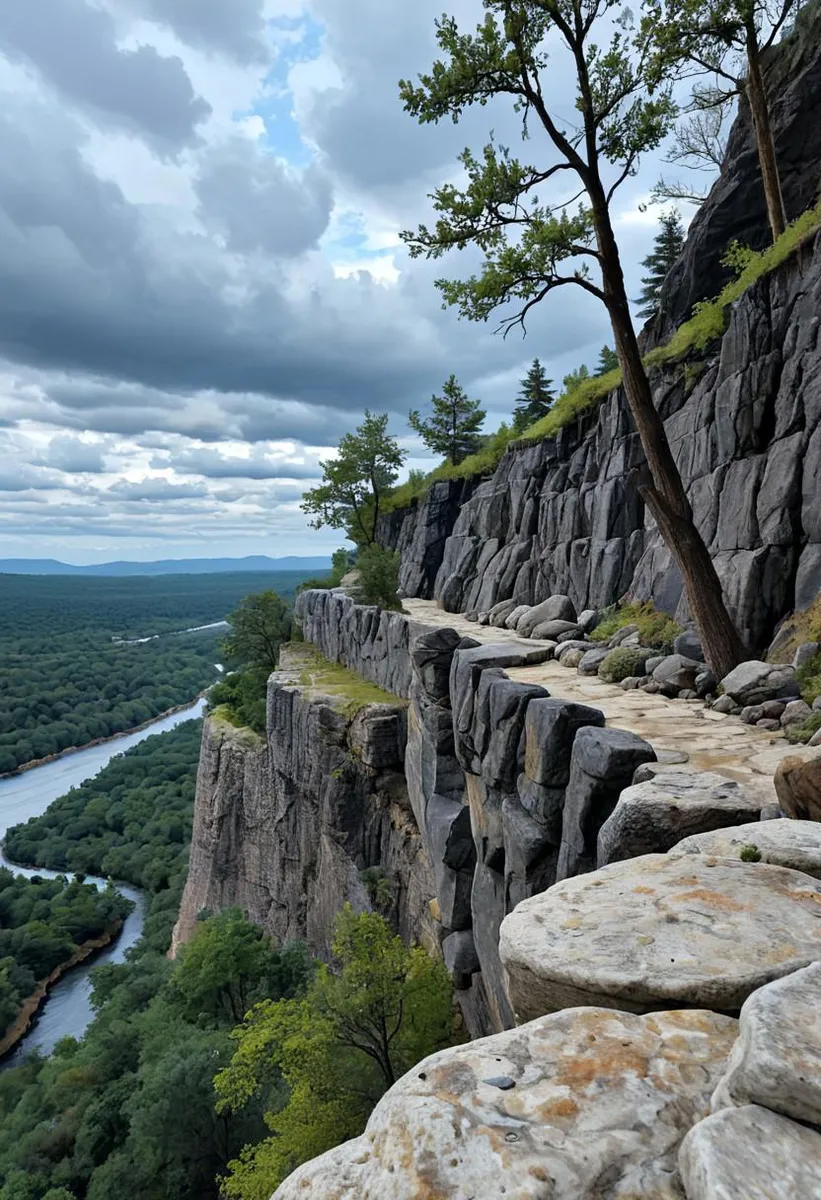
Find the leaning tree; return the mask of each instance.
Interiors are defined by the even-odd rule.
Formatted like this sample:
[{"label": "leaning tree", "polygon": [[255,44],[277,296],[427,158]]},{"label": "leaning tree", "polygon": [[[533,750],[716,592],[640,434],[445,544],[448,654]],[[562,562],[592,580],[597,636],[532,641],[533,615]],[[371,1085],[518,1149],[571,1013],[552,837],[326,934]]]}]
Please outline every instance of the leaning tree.
[{"label": "leaning tree", "polygon": [[[437,281],[445,301],[470,320],[486,320],[499,309],[515,309],[502,317],[503,332],[523,323],[530,310],[553,292],[573,284],[607,307],[627,398],[648,463],[638,486],[682,574],[687,597],[709,664],[720,679],[743,657],[744,649],[727,610],[717,572],[695,523],[685,489],[653,398],[633,326],[611,210],[616,191],[636,170],[640,155],[659,146],[675,119],[675,106],[664,87],[648,95],[644,52],[637,48],[629,8],[618,0],[484,0],[485,20],[472,32],[462,32],[455,18],[445,15],[435,25],[442,57],[417,82],[403,81],[399,88],[406,110],[424,124],[450,118],[456,123],[467,108],[507,99],[521,116],[525,138],[537,124],[540,138],[530,137],[534,162],[523,162],[492,137],[479,156],[467,148],[460,157],[464,182],[444,184],[432,194],[437,223],[403,234],[411,255],[437,259],[451,249],[478,248],[484,259],[478,275]],[[574,180],[574,198],[555,204],[544,198],[544,187]],[[558,74],[561,50],[572,75],[574,96],[567,96],[566,75]],[[557,91],[555,103],[547,96],[549,86]]]}]

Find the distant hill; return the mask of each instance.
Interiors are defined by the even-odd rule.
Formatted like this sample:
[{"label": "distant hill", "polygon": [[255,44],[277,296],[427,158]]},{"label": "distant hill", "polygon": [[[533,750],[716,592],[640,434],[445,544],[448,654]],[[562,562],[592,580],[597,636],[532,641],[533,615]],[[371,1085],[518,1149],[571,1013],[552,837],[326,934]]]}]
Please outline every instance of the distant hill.
[{"label": "distant hill", "polygon": [[263,555],[235,558],[161,560],[150,562],[117,561],[106,563],[77,566],[50,559],[0,559],[0,574],[111,576],[226,573],[296,570],[307,572],[326,571],[331,567],[331,556],[298,557],[294,556],[274,558]]}]

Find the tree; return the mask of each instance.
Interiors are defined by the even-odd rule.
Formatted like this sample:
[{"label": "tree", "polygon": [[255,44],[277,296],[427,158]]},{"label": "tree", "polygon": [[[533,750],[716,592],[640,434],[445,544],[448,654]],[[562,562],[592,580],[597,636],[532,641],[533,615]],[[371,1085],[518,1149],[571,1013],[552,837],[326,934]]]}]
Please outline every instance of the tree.
[{"label": "tree", "polygon": [[289,638],[291,619],[287,604],[275,591],[268,591],[247,595],[227,619],[232,628],[230,634],[222,640],[221,646],[227,658],[237,665],[256,668],[267,675],[278,667],[280,645]]},{"label": "tree", "polygon": [[590,372],[586,364],[582,364],[581,366],[564,376],[562,381],[564,392],[568,394],[575,390],[590,378]]},{"label": "tree", "polygon": [[255,1097],[279,1071],[288,1089],[287,1103],[265,1117],[273,1136],[261,1145],[249,1148],[231,1166],[232,1175],[222,1184],[225,1195],[246,1200],[266,1200],[282,1179],[300,1163],[361,1132],[373,1105],[394,1081],[420,1059],[451,1042],[453,1025],[451,984],[443,964],[418,947],[407,948],[379,914],[355,914],[348,904],[337,917],[333,947],[338,972],[320,966],[305,999],[259,1004],[234,1036],[238,1045],[229,1067],[217,1074],[218,1111],[236,1110]]},{"label": "tree", "polygon": [[643,318],[648,319],[656,314],[658,310],[663,284],[670,270],[679,257],[684,244],[684,230],[678,211],[674,209],[660,217],[659,223],[660,228],[655,240],[652,252],[641,262],[648,272],[642,279],[643,288],[638,300],[641,307],[638,314]]},{"label": "tree", "polygon": [[[470,320],[487,320],[500,306],[504,311],[500,329],[524,328],[528,312],[552,292],[573,284],[607,306],[627,400],[648,462],[639,487],[682,574],[687,596],[710,666],[720,679],[741,659],[744,650],[727,611],[716,569],[698,530],[645,370],[633,325],[610,207],[619,186],[635,172],[641,154],[660,145],[676,115],[668,90],[662,86],[648,96],[645,60],[633,45],[629,9],[618,0],[485,0],[486,18],[473,35],[462,33],[455,18],[445,16],[437,22],[438,43],[444,55],[416,85],[406,80],[399,85],[406,110],[423,123],[459,119],[466,108],[509,96],[528,130],[535,119],[545,139],[524,141],[522,146],[552,145],[553,158],[545,163],[524,163],[491,139],[479,157],[466,148],[460,159],[467,183],[445,183],[432,195],[437,222],[403,234],[413,256],[438,258],[453,248],[478,247],[485,259],[477,276],[437,281],[445,301]],[[574,176],[582,202],[576,211],[547,203],[539,192],[549,181]],[[545,96],[563,45],[575,83],[575,97],[569,98],[564,74],[557,79],[560,116]],[[565,118],[568,106],[576,108],[572,123]]]},{"label": "tree", "polygon": [[358,579],[354,589],[357,602],[366,605],[376,605],[387,610],[400,611],[402,606],[398,594],[399,573],[401,558],[399,553],[374,544],[364,548],[358,557],[356,564]]},{"label": "tree", "polygon": [[618,357],[615,351],[607,345],[601,347],[597,375],[603,375],[618,369],[619,365]]},{"label": "tree", "polygon": [[[727,136],[725,127],[726,105],[697,110],[678,127],[674,142],[665,156],[665,162],[680,163],[693,170],[715,174],[721,170],[726,152]],[[662,176],[652,190],[652,200],[657,203],[673,200],[700,205],[706,197],[707,191],[700,192],[679,182],[668,181]]]},{"label": "tree", "polygon": [[304,493],[301,508],[315,519],[310,522],[315,529],[326,525],[338,529],[346,529],[351,540],[361,545],[371,545],[375,540],[382,497],[395,481],[406,456],[396,439],[387,434],[388,414],[376,416],[366,410],[365,419],[353,434],[346,434],[341,440],[336,458],[320,462],[324,483]]},{"label": "tree", "polygon": [[653,52],[650,81],[658,83],[674,72],[680,76],[699,74],[721,80],[720,85],[703,87],[694,96],[696,106],[702,108],[721,107],[738,95],[745,95],[750,107],[768,215],[773,241],[783,233],[786,226],[786,214],[781,188],[770,116],[770,103],[762,71],[762,57],[778,38],[790,16],[801,5],[801,0],[649,0],[649,11],[642,24],[643,33]]},{"label": "tree", "polygon": [[521,433],[549,412],[556,395],[552,388],[552,381],[546,377],[546,373],[538,358],[534,359],[525,377],[521,382],[521,388],[513,414],[513,429],[516,434]]},{"label": "tree", "polygon": [[480,407],[480,401],[469,399],[453,374],[443,385],[442,396],[432,395],[433,415],[423,420],[418,411],[410,411],[409,420],[410,427],[421,436],[427,447],[436,453],[444,455],[451,464],[457,465],[478,449],[481,443],[480,429],[486,414]]}]

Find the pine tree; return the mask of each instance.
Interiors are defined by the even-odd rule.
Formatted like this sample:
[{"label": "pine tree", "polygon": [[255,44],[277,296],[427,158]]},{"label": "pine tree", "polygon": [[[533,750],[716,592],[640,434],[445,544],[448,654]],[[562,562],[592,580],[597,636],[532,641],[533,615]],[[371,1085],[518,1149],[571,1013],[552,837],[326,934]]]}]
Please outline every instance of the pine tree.
[{"label": "pine tree", "polygon": [[552,388],[552,381],[546,377],[545,371],[538,358],[534,358],[533,362],[521,384],[521,388],[513,414],[512,426],[515,433],[521,433],[549,412],[556,394]]},{"label": "pine tree", "polygon": [[486,415],[478,400],[469,399],[453,374],[444,384],[442,396],[432,395],[433,414],[424,420],[418,411],[410,411],[409,422],[412,429],[421,436],[426,446],[434,452],[445,456],[451,464],[457,465],[479,448],[482,439],[479,431]]},{"label": "pine tree", "polygon": [[590,371],[586,364],[582,364],[580,367],[575,369],[562,378],[563,388],[566,395],[574,391],[583,383],[590,378]]},{"label": "pine tree", "polygon": [[658,309],[662,286],[667,275],[679,256],[684,244],[684,231],[679,212],[674,209],[660,217],[660,229],[655,239],[653,251],[641,263],[648,271],[648,275],[642,278],[643,290],[637,302],[642,305],[639,315],[646,319],[654,316]]},{"label": "pine tree", "polygon": [[618,357],[614,349],[605,344],[601,349],[598,367],[597,371],[597,375],[603,375],[619,368],[619,364]]}]

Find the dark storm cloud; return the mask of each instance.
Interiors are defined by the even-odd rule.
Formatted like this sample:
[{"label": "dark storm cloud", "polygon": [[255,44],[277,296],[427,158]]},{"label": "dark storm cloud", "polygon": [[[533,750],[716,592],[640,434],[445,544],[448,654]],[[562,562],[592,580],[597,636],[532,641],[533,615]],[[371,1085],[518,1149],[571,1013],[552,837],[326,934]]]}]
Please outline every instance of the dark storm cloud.
[{"label": "dark storm cloud", "polygon": [[197,97],[179,57],[163,57],[152,46],[142,45],[137,50],[119,49],[115,41],[117,33],[112,16],[100,7],[80,0],[7,1],[0,5],[0,48],[11,60],[33,65],[54,88],[79,107],[90,111],[97,120],[143,136],[161,154],[174,154],[197,140],[196,127],[210,115],[211,108],[201,97]]},{"label": "dark storm cloud", "polygon": [[210,149],[201,156],[198,174],[194,185],[201,202],[204,221],[223,233],[230,248],[241,253],[263,250],[272,255],[287,258],[294,257],[315,246],[328,225],[333,201],[331,180],[319,165],[313,163],[300,175],[270,155],[262,155],[249,139],[238,137]]},{"label": "dark storm cloud", "polygon": [[265,28],[261,0],[118,0],[121,6],[157,22],[170,26],[183,42],[199,48],[224,54],[244,64],[268,59],[270,53],[264,39]]},{"label": "dark storm cloud", "polygon": [[281,479],[315,479],[320,472],[316,462],[300,463],[258,455],[247,458],[225,455],[212,448],[192,448],[164,458],[156,457],[150,465],[158,468],[171,467],[176,472],[199,475],[212,479],[227,479],[238,478],[258,481]]}]

